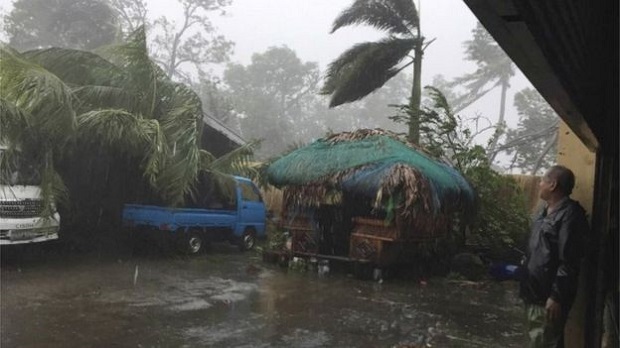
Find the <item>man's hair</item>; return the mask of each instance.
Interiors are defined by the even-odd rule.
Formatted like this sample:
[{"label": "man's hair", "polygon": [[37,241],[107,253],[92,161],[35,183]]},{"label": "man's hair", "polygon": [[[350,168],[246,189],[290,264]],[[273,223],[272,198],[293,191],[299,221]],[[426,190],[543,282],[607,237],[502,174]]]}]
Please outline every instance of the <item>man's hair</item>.
[{"label": "man's hair", "polygon": [[547,172],[547,176],[550,178],[555,180],[559,189],[567,196],[571,194],[575,184],[575,178],[574,174],[571,170],[564,166],[560,165],[553,165]]}]

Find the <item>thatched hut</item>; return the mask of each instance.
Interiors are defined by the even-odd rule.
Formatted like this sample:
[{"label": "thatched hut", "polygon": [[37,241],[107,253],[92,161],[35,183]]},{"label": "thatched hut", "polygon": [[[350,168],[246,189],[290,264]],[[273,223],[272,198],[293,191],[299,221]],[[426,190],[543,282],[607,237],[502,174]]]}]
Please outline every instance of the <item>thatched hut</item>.
[{"label": "thatched hut", "polygon": [[477,197],[470,184],[454,168],[432,156],[394,133],[377,129],[334,134],[291,152],[271,164],[267,170],[268,179],[271,184],[284,190],[282,225],[293,234],[293,252],[299,254],[344,257],[381,263],[390,263],[404,243],[438,238],[449,230],[455,214],[466,212],[471,215]]}]

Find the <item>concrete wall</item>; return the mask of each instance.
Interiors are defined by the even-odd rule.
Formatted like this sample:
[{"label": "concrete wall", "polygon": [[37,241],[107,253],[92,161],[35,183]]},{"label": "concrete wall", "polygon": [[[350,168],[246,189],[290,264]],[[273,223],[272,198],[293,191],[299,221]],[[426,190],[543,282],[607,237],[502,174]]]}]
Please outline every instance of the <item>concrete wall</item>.
[{"label": "concrete wall", "polygon": [[[596,157],[594,153],[587,149],[572,131],[568,127],[563,121],[560,121],[558,144],[558,155],[557,160],[558,164],[564,165],[573,171],[576,177],[575,187],[571,196],[575,200],[579,201],[586,210],[590,218],[592,210],[595,175],[595,169]],[[569,320],[566,326],[565,334],[566,348],[580,348],[584,347],[585,319],[587,300],[584,289],[586,278],[585,272],[581,272],[579,292],[577,298],[569,315]]]}]

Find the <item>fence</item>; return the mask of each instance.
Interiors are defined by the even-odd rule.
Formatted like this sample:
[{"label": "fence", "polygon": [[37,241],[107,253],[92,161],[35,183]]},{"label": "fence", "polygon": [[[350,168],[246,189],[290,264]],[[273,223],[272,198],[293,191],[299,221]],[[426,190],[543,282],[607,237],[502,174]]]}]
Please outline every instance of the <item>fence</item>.
[{"label": "fence", "polygon": [[519,187],[523,190],[524,195],[527,199],[528,205],[530,212],[534,212],[541,203],[539,196],[539,184],[542,178],[543,177],[538,176],[524,175],[519,175],[513,174],[508,176],[513,178],[516,182]]}]

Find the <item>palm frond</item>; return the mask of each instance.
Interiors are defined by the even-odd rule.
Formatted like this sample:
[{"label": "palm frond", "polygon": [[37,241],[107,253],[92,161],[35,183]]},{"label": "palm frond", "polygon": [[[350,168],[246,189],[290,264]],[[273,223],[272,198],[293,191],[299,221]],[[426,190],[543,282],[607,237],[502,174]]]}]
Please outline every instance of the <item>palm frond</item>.
[{"label": "palm frond", "polygon": [[464,87],[467,91],[467,92],[457,97],[453,102],[457,111],[459,111],[469,106],[483,97],[502,83],[504,76],[498,75],[486,69],[479,69],[474,72],[462,76],[455,79],[448,85],[452,87],[460,85]]},{"label": "palm frond", "polygon": [[130,153],[139,153],[148,136],[144,131],[141,123],[142,117],[138,115],[132,114],[124,110],[115,109],[92,110],[78,116],[79,137],[87,141],[92,141],[111,148],[120,148],[129,150]]},{"label": "palm frond", "polygon": [[140,109],[144,91],[140,89],[132,89],[130,84],[132,73],[122,69],[100,56],[91,52],[61,48],[50,48],[50,49],[27,51],[23,55],[27,60],[38,64],[58,77],[72,88],[77,100],[74,106],[79,113],[94,109],[106,108],[125,109],[130,112],[141,113]]},{"label": "palm frond", "polygon": [[331,94],[330,107],[361,99],[381,86],[400,71],[396,65],[402,61],[413,48],[416,43],[416,39],[404,39],[391,38],[376,42],[361,43],[344,52],[338,59],[331,63],[326,74],[325,83],[321,93],[326,94]]},{"label": "palm frond", "polygon": [[199,170],[200,158],[200,152],[198,147],[188,147],[176,152],[175,156],[169,156],[156,182],[155,189],[165,202],[173,206],[177,206],[183,204],[185,198],[191,193],[192,189],[196,182]]},{"label": "palm frond", "polygon": [[55,210],[55,205],[65,205],[69,200],[69,191],[60,175],[53,166],[52,153],[48,153],[48,160],[42,172],[40,186],[44,209],[41,215],[44,217],[51,217]]},{"label": "palm frond", "polygon": [[19,108],[13,103],[1,97],[0,98],[0,144],[18,144],[23,142],[29,129],[29,119],[33,117],[24,110]]},{"label": "palm frond", "polygon": [[149,57],[146,42],[146,33],[143,26],[132,33],[124,43],[117,45],[106,46],[99,49],[96,52],[122,70],[130,73],[129,82],[128,80],[124,87],[134,91],[140,91],[142,98],[141,108],[140,113],[147,118],[151,118],[155,110],[157,101],[158,89],[158,85],[157,81],[160,76],[166,76],[163,72]]},{"label": "palm frond", "polygon": [[204,150],[205,149],[200,149],[200,169],[203,170],[208,170],[210,165],[216,160],[216,157],[208,151]]},{"label": "palm frond", "polygon": [[158,176],[169,154],[168,148],[166,144],[165,136],[157,120],[143,120],[140,120],[141,135],[142,134],[146,135],[146,149],[144,152],[144,159],[142,164],[143,168],[143,174],[147,179],[150,185],[154,187],[156,184]]},{"label": "palm frond", "polygon": [[367,24],[381,30],[386,31],[392,34],[400,34],[414,37],[413,30],[418,27],[419,23],[418,15],[412,0],[385,0],[381,1],[375,0],[357,0],[348,8],[341,13],[335,20],[332,27],[332,33],[345,26],[361,24]]},{"label": "palm frond", "polygon": [[18,160],[20,156],[20,152],[16,143],[11,142],[7,143],[3,142],[2,146],[5,146],[0,157],[0,180],[3,182],[11,182],[13,178],[12,179],[12,174],[17,170],[19,165]]},{"label": "palm frond", "polygon": [[237,148],[214,160],[206,166],[205,165],[204,169],[224,174],[246,176],[246,177],[255,178],[258,176],[258,171],[254,168],[250,166],[251,162],[253,159],[254,149],[258,142],[251,142],[249,143]]},{"label": "palm frond", "polygon": [[99,85],[85,85],[72,88],[77,101],[75,106],[76,112],[86,112],[90,110],[103,108],[123,109],[131,113],[140,113],[141,107],[141,101],[139,93],[122,87]]},{"label": "palm frond", "polygon": [[48,48],[50,49],[35,50],[24,52],[23,57],[29,61],[37,64],[59,77],[67,84],[76,86],[93,85],[113,86],[120,87],[127,81],[128,76],[124,71],[102,57],[92,52],[63,48]]},{"label": "palm frond", "polygon": [[29,116],[28,122],[31,127],[31,131],[44,142],[52,144],[61,144],[71,135],[75,127],[75,114],[73,110],[73,96],[69,87],[56,76],[36,64],[27,61],[12,50],[2,46],[0,50],[0,97],[10,102],[17,108],[23,111],[23,115]]}]

